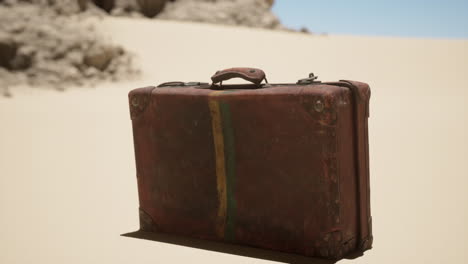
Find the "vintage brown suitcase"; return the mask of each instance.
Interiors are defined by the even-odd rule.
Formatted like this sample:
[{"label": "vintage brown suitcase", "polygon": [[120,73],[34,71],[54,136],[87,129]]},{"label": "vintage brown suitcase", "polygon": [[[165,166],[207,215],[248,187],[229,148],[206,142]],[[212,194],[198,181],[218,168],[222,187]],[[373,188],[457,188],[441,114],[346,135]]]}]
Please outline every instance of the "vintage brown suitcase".
[{"label": "vintage brown suitcase", "polygon": [[[165,233],[238,244],[309,256],[339,259],[351,253],[361,252],[371,248],[372,241],[369,188],[368,124],[370,90],[367,84],[353,81],[319,82],[313,74],[295,84],[260,84],[266,79],[263,71],[251,68],[233,68],[217,72],[212,78],[213,84],[172,82],[153,87],[135,89],[129,93],[130,109],[133,128],[140,208],[140,230]],[[238,76],[253,83],[249,85],[223,85],[222,81]]]}]

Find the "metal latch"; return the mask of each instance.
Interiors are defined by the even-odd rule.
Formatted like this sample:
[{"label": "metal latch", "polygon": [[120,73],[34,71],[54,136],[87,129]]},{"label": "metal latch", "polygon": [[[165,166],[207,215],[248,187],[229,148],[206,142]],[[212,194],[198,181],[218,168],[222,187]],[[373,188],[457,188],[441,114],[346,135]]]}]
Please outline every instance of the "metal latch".
[{"label": "metal latch", "polygon": [[317,76],[315,76],[314,73],[310,73],[309,76],[309,78],[306,78],[298,80],[297,83],[299,85],[303,85],[315,83],[321,83],[321,81],[315,80],[319,77]]}]

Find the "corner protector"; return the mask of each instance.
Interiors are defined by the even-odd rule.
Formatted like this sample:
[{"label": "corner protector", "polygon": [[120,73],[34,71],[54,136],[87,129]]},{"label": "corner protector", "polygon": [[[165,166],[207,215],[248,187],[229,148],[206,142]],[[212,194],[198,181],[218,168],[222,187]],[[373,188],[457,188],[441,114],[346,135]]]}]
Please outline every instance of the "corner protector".
[{"label": "corner protector", "polygon": [[152,217],[141,208],[139,208],[139,214],[140,230],[143,231],[148,231],[153,232],[151,231],[156,231],[156,225]]},{"label": "corner protector", "polygon": [[359,248],[361,251],[365,251],[368,250],[372,248],[373,240],[373,236],[371,236],[373,235],[369,236],[363,239],[361,243]]},{"label": "corner protector", "polygon": [[342,232],[338,230],[338,231],[329,232],[322,235],[320,239],[314,243],[315,245],[314,255],[320,257],[331,259],[340,259],[346,254],[346,250],[343,245],[344,245],[343,240],[342,242],[343,237]]},{"label": "corner protector", "polygon": [[129,98],[130,116],[132,120],[133,120],[137,118],[145,111],[151,100],[151,95],[152,91],[157,87],[151,86],[149,87],[141,88],[133,90],[129,93]]}]

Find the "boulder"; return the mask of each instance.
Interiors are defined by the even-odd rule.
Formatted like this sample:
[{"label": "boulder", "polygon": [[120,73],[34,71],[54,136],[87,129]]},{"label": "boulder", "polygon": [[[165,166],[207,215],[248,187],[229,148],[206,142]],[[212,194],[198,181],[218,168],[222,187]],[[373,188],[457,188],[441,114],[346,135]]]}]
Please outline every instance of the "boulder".
[{"label": "boulder", "polygon": [[29,68],[32,64],[32,56],[31,56],[27,54],[20,54],[22,53],[18,54],[10,61],[10,69],[15,70],[24,70]]},{"label": "boulder", "polygon": [[17,45],[11,38],[3,37],[0,34],[0,67],[6,68],[7,69],[11,69],[11,63],[14,58],[15,58],[17,51],[18,47]]},{"label": "boulder", "polygon": [[115,0],[92,0],[96,6],[97,6],[109,13],[110,13],[113,8],[114,8],[115,4]]},{"label": "boulder", "polygon": [[114,58],[122,55],[123,51],[122,49],[117,47],[111,46],[98,46],[100,47],[95,46],[88,50],[84,57],[84,64],[90,67],[93,67],[103,72]]},{"label": "boulder", "polygon": [[143,14],[148,17],[153,17],[159,14],[163,9],[167,1],[168,0],[137,0],[137,2],[140,8],[142,14]]}]

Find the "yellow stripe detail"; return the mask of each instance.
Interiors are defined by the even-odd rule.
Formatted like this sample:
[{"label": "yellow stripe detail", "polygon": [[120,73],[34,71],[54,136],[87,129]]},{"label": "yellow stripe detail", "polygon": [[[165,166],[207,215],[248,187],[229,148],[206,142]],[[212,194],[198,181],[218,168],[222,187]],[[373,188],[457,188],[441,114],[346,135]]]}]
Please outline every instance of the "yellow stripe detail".
[{"label": "yellow stripe detail", "polygon": [[[224,238],[226,221],[227,209],[226,175],[226,170],[224,146],[224,138],[223,134],[221,113],[220,109],[219,102],[213,99],[209,99],[209,105],[212,121],[212,130],[214,143],[214,147],[216,159],[216,167],[217,187],[219,203],[218,210],[218,222],[216,228],[217,235],[221,238]],[[221,91],[217,91],[210,93],[210,96],[215,96],[223,92]]]}]

